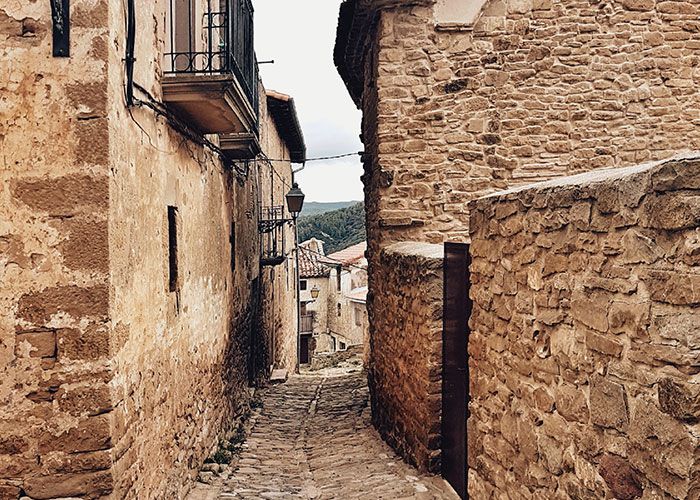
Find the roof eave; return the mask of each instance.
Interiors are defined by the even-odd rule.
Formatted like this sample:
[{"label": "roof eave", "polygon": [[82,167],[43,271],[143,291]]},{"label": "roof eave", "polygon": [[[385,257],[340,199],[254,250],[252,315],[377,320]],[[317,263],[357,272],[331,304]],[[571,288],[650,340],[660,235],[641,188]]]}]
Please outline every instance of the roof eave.
[{"label": "roof eave", "polygon": [[339,17],[334,50],[334,64],[356,106],[361,108],[364,85],[364,60],[367,37],[371,31],[370,28],[375,21],[378,12],[382,10],[420,5],[433,5],[437,0],[344,0],[340,7]]},{"label": "roof eave", "polygon": [[306,160],[306,146],[305,141],[293,98],[286,96],[283,98],[281,94],[271,92],[267,94],[268,108],[278,130],[283,140],[289,149],[290,153],[290,161],[293,163],[304,163]]}]

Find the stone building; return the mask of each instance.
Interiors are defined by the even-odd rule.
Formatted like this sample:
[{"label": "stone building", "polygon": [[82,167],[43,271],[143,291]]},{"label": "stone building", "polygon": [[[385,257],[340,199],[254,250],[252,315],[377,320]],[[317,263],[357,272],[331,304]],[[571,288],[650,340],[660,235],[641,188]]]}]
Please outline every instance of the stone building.
[{"label": "stone building", "polygon": [[313,238],[299,244],[299,282],[300,292],[299,299],[300,321],[299,338],[300,350],[300,364],[309,364],[315,351],[327,351],[327,344],[320,344],[324,339],[327,343],[327,336],[320,337],[328,332],[329,283],[330,269],[321,262],[325,256],[323,241]]},{"label": "stone building", "polygon": [[366,310],[367,280],[367,262],[365,256],[367,242],[362,242],[329,255],[322,261],[326,266],[330,267],[328,303],[328,351],[333,352],[346,349],[351,346],[360,346],[365,344],[365,337],[368,333],[368,322]]},{"label": "stone building", "polygon": [[[305,151],[292,100],[280,94],[266,94],[258,80],[252,38],[252,8],[243,0],[228,2],[224,14],[202,11],[203,1],[190,13],[173,2],[74,0],[65,12],[66,2],[5,2],[0,8],[1,139],[4,165],[0,172],[0,473],[0,498],[180,498],[206,457],[248,404],[250,384],[264,377],[270,366],[296,366],[295,330],[274,327],[296,323],[292,231],[278,219],[290,217],[281,208],[292,177],[290,162],[304,161]],[[235,19],[242,32],[234,48],[221,33]],[[260,227],[275,227],[273,244],[260,238]]]},{"label": "stone building", "polygon": [[[678,181],[653,182],[675,168],[664,164],[606,174],[589,187],[585,178],[568,179],[561,190],[541,187],[481,200],[489,194],[563,176],[669,158],[684,150],[700,148],[700,97],[696,62],[700,48],[695,32],[700,6],[695,2],[620,0],[597,1],[495,0],[464,2],[453,0],[345,0],[341,6],[334,60],[352,98],[363,112],[364,177],[368,232],[370,349],[368,371],[375,426],[404,457],[426,469],[440,471],[443,350],[443,242],[473,242],[470,294],[475,304],[470,345],[472,412],[469,440],[470,491],[475,499],[503,495],[541,498],[664,495],[679,499],[698,496],[698,439],[689,414],[697,383],[693,358],[698,342],[692,326],[670,343],[681,352],[676,360],[659,353],[659,344],[699,322],[697,304],[691,293],[698,265],[677,254],[680,248],[692,248],[699,221],[693,160],[678,166]],[[664,243],[646,256],[616,257],[640,250],[640,241]],[[680,414],[668,405],[669,399],[688,402]],[[665,450],[652,457],[654,432]],[[641,189],[649,204],[630,200]],[[656,228],[644,219],[657,210]],[[676,444],[683,450],[679,458],[670,451]],[[611,215],[626,200],[624,214]],[[681,297],[671,298],[671,288],[682,290]]]},{"label": "stone building", "polygon": [[364,256],[366,248],[366,241],[326,256],[322,240],[313,238],[300,244],[300,307],[301,321],[300,336],[301,358],[306,363],[310,363],[314,354],[329,353],[346,350],[350,347],[363,345],[368,331],[368,322],[365,305],[367,289],[366,260]]}]

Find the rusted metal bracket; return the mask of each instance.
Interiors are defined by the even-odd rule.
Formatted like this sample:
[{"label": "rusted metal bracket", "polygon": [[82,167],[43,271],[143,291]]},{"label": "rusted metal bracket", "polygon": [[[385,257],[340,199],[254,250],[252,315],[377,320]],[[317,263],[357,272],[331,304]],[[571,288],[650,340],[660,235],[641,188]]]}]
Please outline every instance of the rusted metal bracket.
[{"label": "rusted metal bracket", "polygon": [[53,57],[70,57],[70,9],[69,4],[70,0],[51,0],[53,31]]}]

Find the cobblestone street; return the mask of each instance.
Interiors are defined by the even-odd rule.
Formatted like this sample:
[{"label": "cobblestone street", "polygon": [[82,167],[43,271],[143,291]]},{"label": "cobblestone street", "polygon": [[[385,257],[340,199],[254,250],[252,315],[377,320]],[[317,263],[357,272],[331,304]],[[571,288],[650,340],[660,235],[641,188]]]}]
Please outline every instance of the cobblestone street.
[{"label": "cobblestone street", "polygon": [[422,475],[395,455],[371,426],[366,377],[363,373],[328,370],[322,374],[307,374],[293,377],[284,384],[272,387],[263,394],[263,405],[252,414],[251,430],[240,456],[232,465],[231,475],[217,488],[199,484],[187,500],[208,500],[234,498],[257,499],[347,499],[360,498],[383,499],[448,499],[457,498],[441,478]]}]

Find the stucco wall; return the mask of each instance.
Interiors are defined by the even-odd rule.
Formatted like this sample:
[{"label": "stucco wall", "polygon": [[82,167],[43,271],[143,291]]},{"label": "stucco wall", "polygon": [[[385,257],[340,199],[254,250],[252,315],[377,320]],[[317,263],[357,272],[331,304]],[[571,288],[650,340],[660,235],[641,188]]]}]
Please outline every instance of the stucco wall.
[{"label": "stucco wall", "polygon": [[440,441],[442,334],[443,246],[408,242],[389,246],[381,252],[375,304],[373,332],[367,369],[372,407],[372,420],[382,437],[405,459],[422,470],[439,471]]},{"label": "stucco wall", "polygon": [[472,297],[474,302],[469,345],[471,398],[469,426],[470,493],[474,499],[506,495],[530,498],[697,498],[700,493],[700,437],[698,433],[700,382],[698,367],[700,340],[700,241],[700,157],[690,155],[684,159],[591,173],[483,198],[471,204]]},{"label": "stucco wall", "polygon": [[108,182],[107,85],[106,81],[108,32],[106,3],[93,0],[74,0],[71,11],[72,59],[51,57],[51,15],[49,2],[3,2],[0,10],[0,144],[2,155],[0,170],[0,498],[18,498],[21,489],[34,498],[105,495],[111,491],[110,425],[113,401],[108,384],[113,375],[107,360],[110,353],[109,325]]}]

